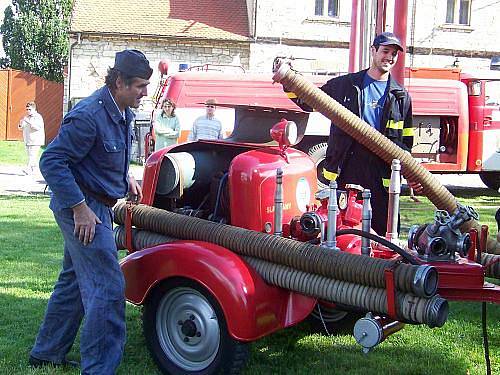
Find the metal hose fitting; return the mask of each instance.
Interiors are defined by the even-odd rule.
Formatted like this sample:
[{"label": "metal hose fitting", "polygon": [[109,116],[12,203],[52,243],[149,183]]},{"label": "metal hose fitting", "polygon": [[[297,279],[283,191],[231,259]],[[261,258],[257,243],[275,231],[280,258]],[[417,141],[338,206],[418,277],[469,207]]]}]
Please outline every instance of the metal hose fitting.
[{"label": "metal hose fitting", "polygon": [[401,189],[401,174],[400,176],[401,167],[400,160],[394,159],[391,165],[391,175],[389,189],[388,212],[387,220],[386,239],[392,242],[398,242],[398,234],[399,204]]},{"label": "metal hose fitting", "polygon": [[[366,232],[370,232],[371,226],[372,216],[371,197],[371,193],[370,189],[364,189],[362,193],[363,202],[362,215],[362,230]],[[366,237],[362,237],[361,255],[370,256],[371,252],[371,245],[370,239]]]}]

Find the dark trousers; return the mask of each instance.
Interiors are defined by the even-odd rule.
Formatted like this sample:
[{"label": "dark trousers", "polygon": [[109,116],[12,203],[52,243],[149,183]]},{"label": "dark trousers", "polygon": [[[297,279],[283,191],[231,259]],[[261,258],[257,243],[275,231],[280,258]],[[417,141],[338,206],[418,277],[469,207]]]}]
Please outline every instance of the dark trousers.
[{"label": "dark trousers", "polygon": [[121,361],[125,342],[125,315],[124,278],[118,263],[118,256],[113,234],[110,208],[92,198],[87,196],[86,202],[103,223],[97,225],[94,240],[85,247],[73,233],[74,228],[73,213],[71,209],[65,209],[53,213],[64,238],[64,256],[62,269],[49,301],[45,317],[30,355],[40,359],[61,363],[72,346],[83,318],[80,342],[81,362],[81,373],[85,375],[96,374],[114,374]]},{"label": "dark trousers", "polygon": [[360,185],[365,189],[370,189],[371,195],[372,219],[372,228],[381,236],[385,236],[387,224],[388,191],[383,185],[382,177],[387,169],[386,163],[361,145],[357,144],[352,147],[343,165],[340,173],[337,179],[339,189],[344,189],[346,184],[356,184]]}]

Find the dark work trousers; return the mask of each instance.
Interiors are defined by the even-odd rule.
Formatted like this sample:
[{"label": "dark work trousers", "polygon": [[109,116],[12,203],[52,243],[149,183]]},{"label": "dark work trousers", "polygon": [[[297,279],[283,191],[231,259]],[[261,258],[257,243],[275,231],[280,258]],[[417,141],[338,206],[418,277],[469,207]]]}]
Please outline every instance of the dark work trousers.
[{"label": "dark work trousers", "polygon": [[339,189],[344,189],[346,184],[356,184],[360,185],[365,189],[370,189],[371,195],[372,219],[372,223],[371,227],[381,236],[385,236],[387,224],[388,190],[383,185],[382,179],[384,170],[388,168],[386,163],[360,144],[355,143],[351,148],[342,166],[341,171],[337,179]]},{"label": "dark work trousers", "polygon": [[97,224],[94,240],[85,247],[73,233],[74,225],[72,209],[65,209],[53,213],[64,238],[64,252],[63,267],[48,303],[46,314],[31,354],[35,358],[61,363],[72,346],[83,318],[80,342],[81,362],[81,371],[82,375],[99,374],[114,374],[121,360],[125,342],[125,315],[124,278],[118,263],[118,256],[112,229],[111,209],[87,195],[86,202],[103,223]]}]

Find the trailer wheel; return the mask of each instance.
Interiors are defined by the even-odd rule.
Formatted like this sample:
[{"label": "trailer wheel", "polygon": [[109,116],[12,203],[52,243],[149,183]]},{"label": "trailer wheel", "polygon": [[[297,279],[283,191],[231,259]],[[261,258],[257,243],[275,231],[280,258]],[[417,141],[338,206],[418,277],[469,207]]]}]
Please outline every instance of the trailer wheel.
[{"label": "trailer wheel", "polygon": [[480,172],[479,175],[484,184],[489,188],[498,191],[500,188],[500,172]]},{"label": "trailer wheel", "polygon": [[314,332],[321,333],[327,333],[332,334],[332,333],[351,329],[362,314],[355,312],[340,310],[318,302],[309,316],[308,320],[311,325]]},{"label": "trailer wheel", "polygon": [[238,373],[244,365],[248,356],[248,348],[246,344],[236,341],[229,335],[223,313],[217,301],[208,291],[193,281],[182,279],[177,279],[160,285],[146,301],[143,316],[143,328],[148,347],[157,365],[164,374],[183,374],[192,373],[201,374],[228,373],[234,374]]},{"label": "trailer wheel", "polygon": [[311,317],[316,320],[320,322],[323,320],[324,322],[329,324],[338,322],[344,319],[348,315],[347,311],[340,310],[317,303],[312,312],[311,313]]},{"label": "trailer wheel", "polygon": [[329,183],[330,182],[323,177],[323,170],[325,162],[327,146],[328,146],[326,142],[313,145],[307,152],[308,154],[315,163],[317,172],[318,188],[320,190],[328,187]]}]

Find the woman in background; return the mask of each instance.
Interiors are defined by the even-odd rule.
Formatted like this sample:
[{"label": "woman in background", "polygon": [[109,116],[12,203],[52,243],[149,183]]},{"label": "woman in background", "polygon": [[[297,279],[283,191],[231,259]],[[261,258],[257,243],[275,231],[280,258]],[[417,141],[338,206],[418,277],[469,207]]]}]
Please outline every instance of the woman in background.
[{"label": "woman in background", "polygon": [[165,99],[162,104],[162,109],[156,118],[156,120],[153,126],[156,138],[155,143],[155,151],[166,147],[176,143],[179,136],[180,126],[178,118],[175,114],[175,104],[169,99]]}]

